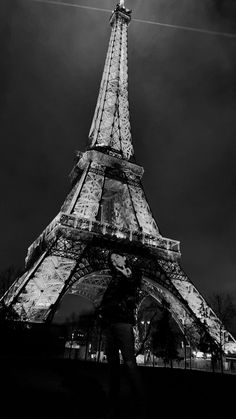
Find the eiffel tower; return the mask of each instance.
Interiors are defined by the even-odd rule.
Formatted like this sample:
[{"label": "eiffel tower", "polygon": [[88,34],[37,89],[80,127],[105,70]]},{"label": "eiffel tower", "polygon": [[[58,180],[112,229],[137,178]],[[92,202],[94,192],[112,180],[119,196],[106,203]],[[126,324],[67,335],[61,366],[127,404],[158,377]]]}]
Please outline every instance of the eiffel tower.
[{"label": "eiffel tower", "polygon": [[112,13],[110,20],[111,33],[98,99],[89,135],[89,145],[86,152],[78,152],[76,163],[70,175],[71,189],[58,214],[28,249],[24,274],[14,282],[1,300],[1,306],[5,313],[6,319],[11,317],[17,321],[31,323],[48,323],[52,321],[62,299],[67,293],[85,297],[95,304],[106,288],[111,278],[108,261],[111,250],[125,254],[131,266],[138,264],[142,271],[142,284],[141,299],[151,295],[159,304],[167,304],[175,320],[182,331],[190,330],[198,342],[203,333],[207,334],[214,344],[223,347],[225,353],[236,353],[236,340],[225,328],[214,312],[181,268],[180,261],[181,255],[179,242],[162,236],[154,219],[146,198],[141,181],[145,169],[135,163],[129,116],[128,91],[127,36],[128,26],[131,20],[131,11],[127,9],[121,0]]}]

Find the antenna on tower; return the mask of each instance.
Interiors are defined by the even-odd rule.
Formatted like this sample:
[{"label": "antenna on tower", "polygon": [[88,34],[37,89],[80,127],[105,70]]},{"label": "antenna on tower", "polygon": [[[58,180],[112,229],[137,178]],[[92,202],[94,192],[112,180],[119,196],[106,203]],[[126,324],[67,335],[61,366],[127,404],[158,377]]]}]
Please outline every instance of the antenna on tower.
[{"label": "antenna on tower", "polygon": [[120,1],[119,5],[123,8],[125,8],[124,1],[125,0],[120,0]]}]

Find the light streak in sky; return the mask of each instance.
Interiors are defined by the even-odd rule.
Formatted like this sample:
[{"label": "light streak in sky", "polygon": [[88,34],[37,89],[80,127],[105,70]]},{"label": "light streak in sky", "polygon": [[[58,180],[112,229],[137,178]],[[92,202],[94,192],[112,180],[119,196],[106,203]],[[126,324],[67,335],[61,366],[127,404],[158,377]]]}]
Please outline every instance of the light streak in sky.
[{"label": "light streak in sky", "polygon": [[[190,31],[204,34],[211,35],[226,37],[231,38],[236,38],[236,34],[232,33],[223,32],[204,29],[189,26],[169,24],[167,23],[163,23],[149,20],[137,19],[135,18],[131,20],[133,21],[146,24],[148,24],[155,25],[168,28],[175,29]],[[72,7],[91,10],[102,12],[111,13],[111,10],[102,8],[90,7],[92,6],[79,5],[74,3],[64,2],[53,0],[28,0],[28,1],[54,5],[59,6],[63,6]]]}]

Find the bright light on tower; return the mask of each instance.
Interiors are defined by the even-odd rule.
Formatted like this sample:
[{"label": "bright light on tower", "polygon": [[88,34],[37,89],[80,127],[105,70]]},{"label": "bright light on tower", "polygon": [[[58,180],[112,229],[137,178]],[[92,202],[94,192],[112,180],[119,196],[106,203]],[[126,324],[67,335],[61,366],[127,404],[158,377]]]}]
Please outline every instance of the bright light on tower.
[{"label": "bright light on tower", "polygon": [[124,0],[120,0],[120,6],[124,8]]}]

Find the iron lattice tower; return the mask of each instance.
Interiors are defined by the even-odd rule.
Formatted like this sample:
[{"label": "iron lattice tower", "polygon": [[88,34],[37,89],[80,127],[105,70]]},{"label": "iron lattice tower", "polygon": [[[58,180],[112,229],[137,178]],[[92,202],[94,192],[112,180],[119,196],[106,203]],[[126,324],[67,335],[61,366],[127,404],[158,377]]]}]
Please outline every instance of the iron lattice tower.
[{"label": "iron lattice tower", "polygon": [[84,296],[96,304],[99,295],[103,293],[110,279],[108,260],[110,249],[125,253],[131,265],[138,263],[142,270],[142,296],[150,295],[161,303],[166,302],[179,326],[184,331],[188,328],[198,340],[202,333],[207,333],[215,344],[220,345],[224,336],[224,353],[236,352],[236,342],[232,335],[228,332],[196,288],[183,271],[179,263],[181,255],[178,241],[162,237],[159,231],[145,196],[141,182],[144,169],[132,161],[134,152],[132,143],[129,114],[128,93],[127,30],[131,19],[131,11],[126,9],[122,0],[112,13],[110,20],[112,30],[96,107],[89,135],[89,146],[86,152],[77,154],[77,162],[71,173],[71,190],[56,217],[28,249],[25,273],[13,283],[1,300],[1,307],[5,309],[6,316],[23,322],[42,323],[51,321],[63,296],[68,293]]}]

